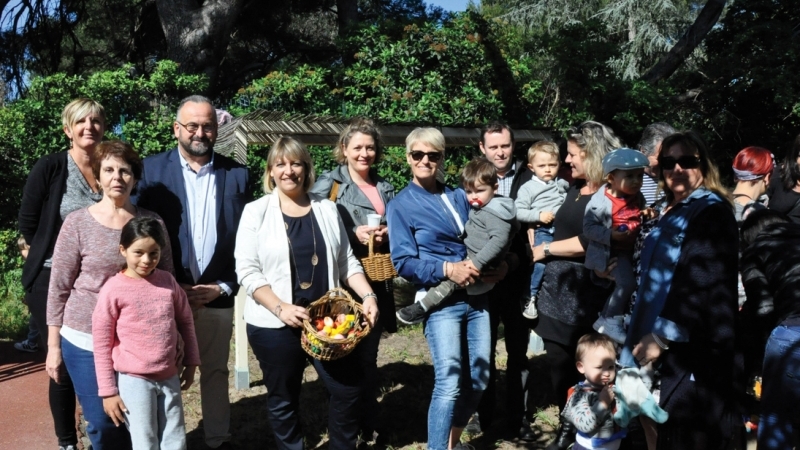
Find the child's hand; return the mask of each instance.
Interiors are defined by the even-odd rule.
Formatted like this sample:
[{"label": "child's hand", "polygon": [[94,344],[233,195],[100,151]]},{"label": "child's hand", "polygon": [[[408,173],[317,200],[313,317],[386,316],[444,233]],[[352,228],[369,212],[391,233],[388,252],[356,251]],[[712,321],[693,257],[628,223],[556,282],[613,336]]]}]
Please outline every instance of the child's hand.
[{"label": "child's hand", "polygon": [[112,396],[103,398],[103,409],[117,427],[125,422],[125,416],[128,412],[119,394]]},{"label": "child's hand", "polygon": [[607,409],[611,409],[614,403],[615,399],[615,394],[613,390],[613,383],[608,383],[610,384],[605,385],[601,391],[599,395],[599,400]]},{"label": "child's hand", "polygon": [[555,218],[554,214],[550,211],[544,211],[540,213],[539,217],[539,221],[544,224],[548,225],[553,222],[554,218]]},{"label": "child's hand", "polygon": [[183,371],[180,377],[181,385],[181,390],[188,390],[194,382],[195,373],[198,366],[186,366]]},{"label": "child's hand", "polygon": [[656,217],[656,212],[654,208],[649,207],[640,211],[640,215],[643,221],[646,221],[651,220]]}]

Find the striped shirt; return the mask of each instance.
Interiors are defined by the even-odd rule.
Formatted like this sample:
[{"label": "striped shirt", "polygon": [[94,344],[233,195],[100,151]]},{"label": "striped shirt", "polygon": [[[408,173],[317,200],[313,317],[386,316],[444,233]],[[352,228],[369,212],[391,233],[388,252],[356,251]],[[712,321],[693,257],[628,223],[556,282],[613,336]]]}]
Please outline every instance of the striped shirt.
[{"label": "striped shirt", "polygon": [[643,181],[641,191],[646,201],[646,205],[649,206],[653,205],[658,198],[657,194],[658,188],[658,183],[656,178],[649,175],[645,173],[643,177]]}]

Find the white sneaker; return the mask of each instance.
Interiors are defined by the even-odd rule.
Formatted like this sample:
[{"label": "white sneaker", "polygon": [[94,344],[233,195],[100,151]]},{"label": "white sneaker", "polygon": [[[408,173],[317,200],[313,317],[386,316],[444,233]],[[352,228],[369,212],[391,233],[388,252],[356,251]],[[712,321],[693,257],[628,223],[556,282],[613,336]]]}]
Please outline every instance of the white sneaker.
[{"label": "white sneaker", "polygon": [[616,342],[620,344],[624,344],[626,337],[626,333],[624,327],[623,316],[609,317],[602,317],[601,315],[593,325],[593,327],[596,331],[609,337]]},{"label": "white sneaker", "polygon": [[536,305],[536,297],[534,296],[529,298],[528,298],[522,313],[525,318],[532,320],[538,318],[538,311]]}]

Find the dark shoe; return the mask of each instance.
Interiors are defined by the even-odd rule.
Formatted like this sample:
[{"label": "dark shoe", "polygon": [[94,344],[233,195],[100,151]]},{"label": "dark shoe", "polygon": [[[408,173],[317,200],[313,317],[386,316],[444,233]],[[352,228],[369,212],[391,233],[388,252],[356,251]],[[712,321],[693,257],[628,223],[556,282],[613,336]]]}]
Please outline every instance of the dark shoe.
[{"label": "dark shoe", "polygon": [[524,423],[519,429],[516,437],[519,441],[528,442],[532,442],[538,440],[539,434],[535,430],[531,428],[530,424]]},{"label": "dark shoe", "polygon": [[39,348],[37,343],[32,343],[26,340],[24,341],[18,342],[14,344],[14,347],[17,351],[34,353],[38,352]]},{"label": "dark shoe", "polygon": [[464,429],[464,433],[465,432],[471,435],[476,435],[481,433],[482,431],[480,419],[478,414],[476,411],[471,417],[468,423]]},{"label": "dark shoe", "polygon": [[[216,450],[235,450],[234,446],[229,442],[227,441],[225,442],[224,442],[219,446],[214,449]],[[207,443],[206,446],[208,447]]]},{"label": "dark shoe", "polygon": [[398,320],[403,323],[407,325],[413,325],[422,322],[425,316],[426,312],[420,303],[415,303],[397,311],[396,315]]},{"label": "dark shoe", "polygon": [[556,439],[547,446],[545,450],[566,450],[575,443],[576,430],[573,424],[572,424],[562,419],[562,421],[557,434]]}]

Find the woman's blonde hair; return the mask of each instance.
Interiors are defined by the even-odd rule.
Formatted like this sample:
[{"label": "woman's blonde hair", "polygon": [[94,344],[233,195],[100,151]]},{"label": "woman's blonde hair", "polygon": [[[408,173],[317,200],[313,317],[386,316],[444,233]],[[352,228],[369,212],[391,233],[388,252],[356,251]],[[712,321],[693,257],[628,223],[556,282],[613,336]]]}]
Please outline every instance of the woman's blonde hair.
[{"label": "woman's blonde hair", "polygon": [[275,183],[270,174],[271,168],[279,161],[285,159],[289,161],[299,161],[304,165],[305,177],[303,180],[303,188],[304,192],[308,192],[313,185],[315,179],[315,175],[312,158],[309,152],[304,144],[295,138],[288,136],[283,136],[276,141],[270,149],[267,158],[265,170],[263,177],[263,191],[268,194],[272,192],[275,187]]},{"label": "woman's blonde hair", "polygon": [[101,104],[93,100],[86,98],[79,98],[72,101],[63,109],[61,117],[63,126],[70,129],[78,121],[92,114],[101,117],[104,125],[106,120],[104,108]]},{"label": "woman's blonde hair", "polygon": [[416,128],[406,137],[406,153],[409,154],[412,150],[412,146],[416,143],[424,143],[430,146],[435,150],[441,152],[444,157],[445,149],[445,139],[442,133],[438,129],[430,127],[425,128],[419,127],[421,128]]},{"label": "woman's blonde hair", "polygon": [[623,147],[621,140],[615,135],[612,129],[598,122],[592,121],[586,121],[575,127],[571,128],[568,132],[567,140],[573,142],[581,149],[587,182],[600,185],[604,182],[602,163],[603,157],[612,150]]},{"label": "woman's blonde hair", "polygon": [[[700,160],[700,169],[704,179],[703,186],[708,189],[718,194],[724,199],[731,201],[729,192],[721,182],[718,168],[711,159],[706,145],[701,137],[695,132],[690,130],[673,134],[667,137],[663,140],[658,158],[660,161],[670,148],[676,145],[680,146],[686,151],[697,156]],[[664,169],[659,171],[659,186],[665,194],[668,204],[674,200],[674,194],[665,183]]]},{"label": "woman's blonde hair", "polygon": [[381,158],[383,150],[381,135],[376,125],[371,119],[360,117],[355,117],[351,121],[346,128],[340,133],[338,141],[333,151],[333,157],[338,164],[346,164],[347,160],[344,151],[347,147],[352,137],[357,133],[361,133],[369,136],[373,138],[375,146],[375,163],[379,162]]}]

